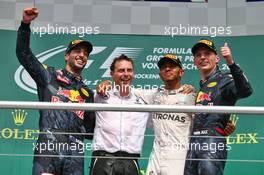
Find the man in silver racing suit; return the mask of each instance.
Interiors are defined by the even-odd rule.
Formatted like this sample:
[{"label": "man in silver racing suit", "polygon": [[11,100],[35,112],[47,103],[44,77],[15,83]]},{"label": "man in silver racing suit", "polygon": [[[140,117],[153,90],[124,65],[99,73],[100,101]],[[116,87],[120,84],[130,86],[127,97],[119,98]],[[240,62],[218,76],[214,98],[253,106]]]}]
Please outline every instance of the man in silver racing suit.
[{"label": "man in silver racing suit", "polygon": [[[185,159],[187,152],[187,148],[188,144],[190,127],[192,119],[191,114],[185,113],[174,113],[156,112],[151,113],[153,127],[155,136],[153,146],[152,152],[150,156],[149,162],[146,174],[149,175],[182,175],[184,170]],[[164,83],[164,89],[153,90],[147,93],[145,91],[140,94],[147,104],[166,105],[194,105],[195,98],[195,94],[193,93],[186,94],[182,93],[184,88],[181,84],[181,78],[184,73],[180,60],[174,55],[169,54],[160,59],[158,63],[158,66],[160,70],[160,76]]]}]

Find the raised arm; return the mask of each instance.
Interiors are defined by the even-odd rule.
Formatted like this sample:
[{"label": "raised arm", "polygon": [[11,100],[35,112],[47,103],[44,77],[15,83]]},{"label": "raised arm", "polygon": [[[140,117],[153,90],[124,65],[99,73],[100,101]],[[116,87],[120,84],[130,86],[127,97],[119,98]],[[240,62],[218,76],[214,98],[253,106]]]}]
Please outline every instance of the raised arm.
[{"label": "raised arm", "polygon": [[234,61],[231,53],[231,49],[229,48],[227,43],[226,42],[222,48],[221,46],[221,53],[226,62],[229,67],[234,80],[235,88],[231,88],[230,91],[233,95],[239,99],[239,98],[243,98],[247,97],[251,95],[253,91],[251,86],[247,79],[242,70]]},{"label": "raised arm", "polygon": [[38,9],[34,7],[30,7],[32,8],[28,8],[24,9],[23,14],[23,19],[20,26],[18,30],[17,36],[16,53],[17,57],[19,61],[24,67],[38,85],[42,85],[46,84],[42,82],[48,81],[47,80],[48,74],[48,72],[44,67],[38,60],[32,52],[30,48],[30,32],[31,34],[30,26],[30,22],[35,19],[38,15]]}]

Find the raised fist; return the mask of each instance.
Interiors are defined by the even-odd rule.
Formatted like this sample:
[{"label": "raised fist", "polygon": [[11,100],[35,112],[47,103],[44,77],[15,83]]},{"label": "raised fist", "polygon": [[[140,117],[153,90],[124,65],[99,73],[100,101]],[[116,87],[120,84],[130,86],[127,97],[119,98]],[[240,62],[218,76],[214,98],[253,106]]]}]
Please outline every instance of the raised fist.
[{"label": "raised fist", "polygon": [[35,19],[38,15],[38,13],[39,13],[37,8],[35,7],[30,7],[23,10],[23,22],[28,24],[29,23]]}]

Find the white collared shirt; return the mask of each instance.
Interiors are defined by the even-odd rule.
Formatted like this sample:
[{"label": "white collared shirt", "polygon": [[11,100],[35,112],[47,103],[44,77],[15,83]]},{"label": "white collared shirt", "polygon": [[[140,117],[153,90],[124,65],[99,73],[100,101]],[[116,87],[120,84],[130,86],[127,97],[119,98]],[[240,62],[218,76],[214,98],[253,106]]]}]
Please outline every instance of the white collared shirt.
[{"label": "white collared shirt", "polygon": [[[140,154],[143,146],[144,137],[146,126],[148,119],[149,113],[139,112],[123,112],[101,111],[96,111],[96,123],[94,132],[93,145],[93,151],[98,150],[102,150],[113,153],[119,151],[124,151],[135,154]],[[102,97],[98,95],[95,96],[95,103],[118,104],[132,104],[144,104],[143,100],[135,95],[133,88],[129,95],[125,97],[121,97],[118,91],[115,89],[110,91],[107,98]]]}]

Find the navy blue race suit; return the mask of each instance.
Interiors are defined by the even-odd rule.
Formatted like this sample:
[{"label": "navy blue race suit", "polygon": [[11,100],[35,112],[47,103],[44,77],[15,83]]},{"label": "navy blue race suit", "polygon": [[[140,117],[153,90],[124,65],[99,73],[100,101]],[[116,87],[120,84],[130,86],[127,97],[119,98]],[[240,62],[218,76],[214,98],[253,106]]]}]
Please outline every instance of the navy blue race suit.
[{"label": "navy blue race suit", "polygon": [[[39,124],[40,133],[35,148],[32,174],[39,175],[42,173],[49,173],[59,175],[83,175],[84,163],[83,153],[84,149],[83,139],[85,138],[92,139],[92,134],[94,129],[95,121],[95,116],[93,112],[78,110],[39,110],[40,115]],[[36,83],[37,87],[39,101],[46,102],[60,102],[83,103],[90,103],[94,102],[93,92],[83,83],[81,78],[75,76],[64,69],[60,70],[56,70],[52,67],[45,66],[39,62],[30,49],[30,24],[26,24],[22,22],[18,30],[16,53],[19,61],[24,67]],[[86,133],[90,133],[91,135],[83,135]]]},{"label": "navy blue race suit", "polygon": [[[230,148],[226,143],[226,137],[215,138],[214,136],[225,136],[224,130],[229,120],[230,114],[217,114],[201,113],[197,113],[194,118],[193,127],[191,134],[192,138],[191,136],[187,158],[188,159],[223,159],[223,161],[186,160],[185,169],[185,175],[222,175],[224,171],[225,161],[227,157],[227,152]],[[200,89],[197,95],[196,100],[196,105],[210,106],[234,106],[238,99],[247,97],[252,94],[252,89],[247,79],[244,75],[242,70],[235,64],[229,66],[231,74],[225,74],[220,71],[218,66],[214,71],[206,80],[200,82]],[[208,137],[199,137],[201,136],[210,136]]]}]

